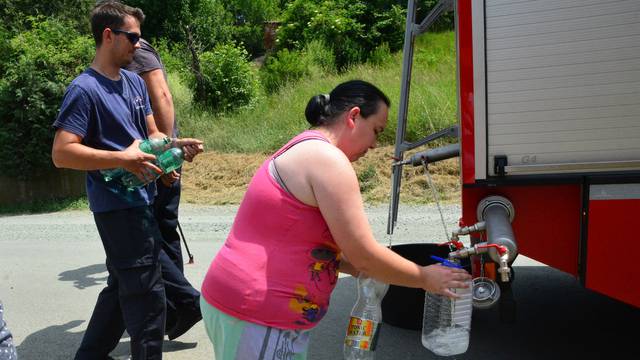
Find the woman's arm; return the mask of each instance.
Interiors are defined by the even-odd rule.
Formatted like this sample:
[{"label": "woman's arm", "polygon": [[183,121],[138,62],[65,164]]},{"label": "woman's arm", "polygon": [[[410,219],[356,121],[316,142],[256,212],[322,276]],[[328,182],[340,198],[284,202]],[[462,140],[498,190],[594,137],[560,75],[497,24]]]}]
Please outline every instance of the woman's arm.
[{"label": "woman's arm", "polygon": [[407,260],[376,241],[373,236],[364,209],[356,174],[350,162],[339,149],[325,147],[313,156],[313,166],[305,168],[320,210],[328,225],[333,237],[354,270],[362,271],[375,278],[385,282],[403,286],[421,288],[433,292],[453,296],[449,288],[466,287],[464,281],[471,277],[464,270],[448,268],[438,265],[424,267]]},{"label": "woman's arm", "polygon": [[345,273],[351,275],[355,277],[359,276],[360,272],[351,264],[344,254],[345,253],[341,253],[340,259],[339,270],[341,273]]}]

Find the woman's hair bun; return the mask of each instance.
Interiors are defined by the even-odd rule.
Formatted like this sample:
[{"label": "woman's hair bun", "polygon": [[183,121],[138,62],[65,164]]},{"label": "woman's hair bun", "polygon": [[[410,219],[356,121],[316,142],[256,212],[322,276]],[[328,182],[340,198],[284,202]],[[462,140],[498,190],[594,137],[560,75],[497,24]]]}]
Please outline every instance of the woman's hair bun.
[{"label": "woman's hair bun", "polygon": [[308,122],[313,126],[317,126],[322,125],[328,116],[329,111],[330,96],[327,94],[320,94],[312,97],[309,101],[305,110],[305,116]]},{"label": "woman's hair bun", "polygon": [[329,105],[330,99],[330,95],[328,94],[322,94],[318,96],[320,96],[321,100],[325,107]]}]

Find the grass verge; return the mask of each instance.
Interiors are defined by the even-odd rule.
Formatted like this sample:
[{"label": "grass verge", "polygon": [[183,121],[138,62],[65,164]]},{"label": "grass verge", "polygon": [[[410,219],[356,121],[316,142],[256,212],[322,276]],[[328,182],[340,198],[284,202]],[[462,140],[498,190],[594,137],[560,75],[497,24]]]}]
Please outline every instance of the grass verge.
[{"label": "grass verge", "polygon": [[0,205],[0,215],[9,215],[30,214],[45,213],[72,210],[81,210],[88,209],[88,201],[85,195],[81,197],[54,199],[11,205]]}]

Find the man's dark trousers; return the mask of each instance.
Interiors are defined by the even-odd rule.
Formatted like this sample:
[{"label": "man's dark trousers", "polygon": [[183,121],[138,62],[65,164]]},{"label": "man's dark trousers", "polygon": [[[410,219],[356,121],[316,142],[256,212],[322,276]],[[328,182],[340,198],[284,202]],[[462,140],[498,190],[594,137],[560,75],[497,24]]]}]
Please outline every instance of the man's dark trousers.
[{"label": "man's dark trousers", "polygon": [[159,259],[162,238],[150,205],[132,208],[93,214],[106,254],[106,263],[109,274],[106,288],[100,293],[91,318],[79,349],[76,355],[76,359],[98,360],[107,359],[108,354],[118,343],[125,327],[130,336],[132,359],[161,359],[165,322],[165,291]]},{"label": "man's dark trousers", "polygon": [[[178,213],[181,191],[181,183],[180,178],[169,186],[165,185],[159,178],[156,182],[157,194],[154,200],[154,212],[163,239],[162,248],[177,267],[179,271],[184,272],[183,260],[180,241],[180,237],[177,231],[178,221]],[[181,167],[176,171],[181,174]]]},{"label": "man's dark trousers", "polygon": [[[162,265],[162,276],[166,286],[167,310],[167,322],[166,327],[169,331],[175,324],[179,316],[191,316],[200,314],[199,301],[200,294],[184,277],[184,266],[179,235],[177,231],[178,221],[178,212],[181,190],[180,178],[169,186],[164,185],[159,178],[156,183],[157,194],[154,200],[154,212],[162,238],[162,251],[167,256],[160,255],[160,261]],[[181,168],[177,170],[181,174]]]}]

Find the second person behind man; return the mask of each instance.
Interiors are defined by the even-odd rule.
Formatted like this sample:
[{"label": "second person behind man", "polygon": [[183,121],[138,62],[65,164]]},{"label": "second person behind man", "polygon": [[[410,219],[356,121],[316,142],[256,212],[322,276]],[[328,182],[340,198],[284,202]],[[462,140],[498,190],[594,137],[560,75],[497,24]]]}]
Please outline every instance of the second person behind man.
[{"label": "second person behind man", "polygon": [[[167,300],[166,334],[172,340],[182,335],[201,319],[199,304],[200,293],[184,278],[184,265],[179,235],[177,231],[178,221],[178,213],[181,191],[181,168],[161,176],[156,182],[157,191],[154,201],[154,215],[158,223],[163,240],[162,249],[168,258],[175,266],[168,264],[162,253],[160,260],[163,266],[163,275]],[[132,62],[124,68],[136,73],[142,77],[146,84],[155,121],[159,131],[175,138],[179,136],[173,100],[167,81],[166,70],[157,51],[149,42],[141,38]],[[167,282],[170,278],[175,280]]]}]

